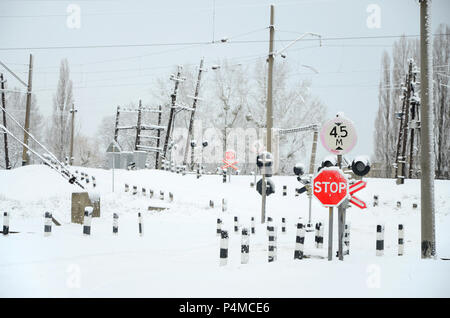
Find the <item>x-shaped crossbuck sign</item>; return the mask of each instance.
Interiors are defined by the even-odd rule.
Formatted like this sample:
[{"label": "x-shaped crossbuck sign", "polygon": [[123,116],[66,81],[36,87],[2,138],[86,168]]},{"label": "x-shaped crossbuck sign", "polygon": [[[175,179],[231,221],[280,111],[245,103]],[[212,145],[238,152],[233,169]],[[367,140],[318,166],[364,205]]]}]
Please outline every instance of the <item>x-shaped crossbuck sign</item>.
[{"label": "x-shaped crossbuck sign", "polygon": [[349,201],[350,202],[360,208],[363,209],[367,207],[365,202],[355,196],[352,195],[366,187],[367,182],[363,181],[359,181],[349,187],[349,193],[351,197]]},{"label": "x-shaped crossbuck sign", "polygon": [[230,167],[236,170],[238,170],[238,168],[233,165],[238,163],[238,161],[231,162],[226,160],[227,159],[223,159],[222,161],[226,164],[223,167],[222,165],[222,169],[227,169],[225,168]]}]

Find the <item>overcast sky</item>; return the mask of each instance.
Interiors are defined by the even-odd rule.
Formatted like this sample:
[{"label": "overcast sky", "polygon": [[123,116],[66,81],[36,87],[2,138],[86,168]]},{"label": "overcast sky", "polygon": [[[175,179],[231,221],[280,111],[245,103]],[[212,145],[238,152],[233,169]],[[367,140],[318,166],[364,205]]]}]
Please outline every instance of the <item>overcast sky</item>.
[{"label": "overcast sky", "polygon": [[[378,1],[349,0],[345,1],[330,0],[316,1],[288,0],[276,1],[254,0],[167,0],[163,1],[113,0],[44,1],[0,0],[0,60],[8,65],[25,79],[29,53],[33,53],[35,59],[34,90],[41,111],[48,116],[51,112],[53,95],[57,86],[59,62],[63,58],[68,58],[74,85],[74,97],[82,127],[89,134],[94,134],[102,117],[114,113],[116,106],[140,99],[151,101],[149,88],[154,78],[168,73],[174,65],[187,63],[197,65],[202,55],[210,66],[219,58],[235,58],[236,62],[255,63],[257,57],[267,54],[268,42],[269,6],[272,2],[275,6],[276,40],[291,40],[306,32],[320,33],[323,38],[368,37],[418,35],[420,30],[418,0]],[[316,41],[298,42],[287,51],[287,60],[300,68],[294,72],[293,78],[312,79],[312,92],[327,105],[329,119],[341,110],[356,123],[358,142],[352,154],[372,154],[374,120],[378,105],[378,88],[380,61],[383,50],[390,50],[395,37],[324,40],[321,48]],[[450,24],[450,0],[433,0],[432,5],[432,18],[433,32],[440,23]],[[234,39],[236,41],[250,41],[245,43],[213,44],[181,45],[153,45],[159,43],[206,43],[226,36],[231,37],[256,30],[260,30]],[[80,28],[70,28],[67,23],[68,7],[71,3],[81,10]],[[368,17],[374,14],[373,7],[380,9],[380,25],[367,24]],[[21,85],[7,74],[9,88]],[[312,66],[319,74],[298,66],[302,64]],[[277,41],[276,48],[281,49],[287,42]],[[124,47],[97,47],[96,46],[120,45]],[[82,48],[60,48],[66,46],[81,46]],[[286,60],[278,58],[275,63],[282,63]]]}]

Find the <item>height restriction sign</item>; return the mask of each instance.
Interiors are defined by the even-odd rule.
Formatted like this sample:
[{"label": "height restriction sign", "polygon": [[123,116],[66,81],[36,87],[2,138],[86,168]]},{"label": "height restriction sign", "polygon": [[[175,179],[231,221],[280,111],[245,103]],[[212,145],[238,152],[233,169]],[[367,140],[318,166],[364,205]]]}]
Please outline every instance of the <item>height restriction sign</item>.
[{"label": "height restriction sign", "polygon": [[355,146],[357,139],[357,135],[353,123],[349,120],[341,116],[338,116],[333,119],[327,122],[322,126],[320,134],[321,141],[323,146],[331,153],[339,155],[344,154],[350,151]]}]

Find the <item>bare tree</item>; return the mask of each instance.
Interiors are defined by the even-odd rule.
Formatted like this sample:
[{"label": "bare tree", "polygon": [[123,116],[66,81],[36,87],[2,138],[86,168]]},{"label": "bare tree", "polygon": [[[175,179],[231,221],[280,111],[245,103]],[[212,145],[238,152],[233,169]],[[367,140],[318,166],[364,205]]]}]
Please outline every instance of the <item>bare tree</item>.
[{"label": "bare tree", "polygon": [[[11,92],[6,92],[6,98],[7,110],[20,124],[23,128],[25,119],[26,95],[18,92],[21,88],[17,87],[11,89]],[[37,140],[41,140],[42,136],[43,121],[43,117],[38,107],[36,98],[33,94],[31,104],[31,118],[34,118],[30,123],[30,132]],[[21,161],[22,145],[11,138],[8,145],[11,168],[15,168],[21,165]],[[18,126],[7,116],[7,124],[8,128],[19,140],[23,140],[23,130]],[[4,151],[3,147],[0,147],[0,167],[5,169],[4,155]],[[37,149],[35,141],[30,140],[29,145],[32,149]],[[39,162],[39,159],[31,155],[30,158],[30,163]]]},{"label": "bare tree", "polygon": [[450,133],[449,87],[450,67],[449,68],[450,58],[449,54],[450,46],[450,28],[448,25],[440,24],[435,33],[439,35],[434,37],[433,45],[434,85],[433,91],[434,91],[435,134],[436,174],[436,178],[450,178],[450,143],[449,139]]},{"label": "bare tree", "polygon": [[[323,122],[326,111],[326,106],[316,97],[311,94],[311,83],[307,80],[298,81],[294,80],[290,80],[290,70],[294,68],[286,62],[275,64],[273,93],[274,127],[279,128],[291,128],[303,126],[313,123],[319,123]],[[279,141],[280,145],[279,152],[280,160],[279,173],[284,174],[292,173],[292,168],[296,162],[307,156],[312,139],[311,133],[305,132],[304,133],[281,135]],[[267,82],[266,77],[266,65],[257,64],[255,67],[254,89],[252,92],[252,102],[248,109],[248,116],[252,118],[251,122],[257,127],[265,127]]]},{"label": "bare tree", "polygon": [[395,155],[395,144],[396,136],[394,110],[395,105],[391,98],[391,75],[390,58],[388,52],[384,51],[382,56],[381,69],[381,77],[379,85],[379,106],[377,116],[375,121],[374,138],[374,142],[375,152],[374,150],[375,161],[385,167],[379,176],[386,177],[391,177],[393,171],[392,166],[393,159]]},{"label": "bare tree", "polygon": [[56,93],[53,99],[53,112],[47,136],[47,141],[51,150],[59,160],[64,160],[64,158],[67,154],[68,150],[70,135],[70,131],[69,127],[70,122],[68,118],[69,111],[73,103],[72,86],[72,82],[70,79],[70,72],[67,59],[62,59],[60,66],[60,71],[58,85]]},{"label": "bare tree", "polygon": [[[375,152],[374,156],[376,161],[382,167],[381,177],[392,177],[392,164],[395,160],[395,148],[397,144],[397,136],[399,128],[399,121],[395,117],[395,112],[401,112],[402,98],[403,93],[402,84],[404,84],[408,66],[408,60],[412,58],[420,70],[419,41],[414,39],[407,39],[403,36],[393,44],[392,53],[392,64],[388,53],[384,52],[381,63],[382,71],[379,88],[379,107],[377,117],[375,121],[374,144]],[[450,42],[448,34],[450,31],[448,26],[442,24],[436,29],[433,45],[434,88],[435,140],[436,178],[449,178],[450,163],[449,154],[450,142],[447,137],[450,133],[450,120],[448,84],[449,73],[449,58]],[[410,145],[408,140],[408,150]],[[389,72],[391,81],[389,81]],[[416,159],[416,163],[420,161]]]}]

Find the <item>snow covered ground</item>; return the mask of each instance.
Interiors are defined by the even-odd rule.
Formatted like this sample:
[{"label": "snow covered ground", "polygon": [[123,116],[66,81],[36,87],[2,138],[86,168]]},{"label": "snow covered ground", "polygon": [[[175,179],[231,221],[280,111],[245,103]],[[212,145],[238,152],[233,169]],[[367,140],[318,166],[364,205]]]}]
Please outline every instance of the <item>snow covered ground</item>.
[{"label": "snow covered ground", "polygon": [[[397,186],[394,180],[380,179],[367,179],[368,187],[357,194],[368,203],[368,209],[363,210],[353,207],[347,211],[347,219],[351,226],[350,254],[343,263],[335,259],[331,262],[326,259],[327,248],[328,210],[313,199],[313,222],[322,221],[325,225],[324,248],[319,250],[314,247],[314,232],[307,233],[305,253],[316,257],[300,260],[293,260],[296,232],[295,225],[299,218],[306,223],[308,212],[308,200],[305,194],[295,198],[294,188],[300,186],[295,177],[273,177],[277,192],[268,198],[268,213],[278,226],[278,260],[272,263],[267,263],[267,239],[265,226],[257,222],[256,234],[250,237],[250,263],[245,265],[240,264],[240,235],[233,233],[233,217],[238,215],[240,224],[249,227],[252,215],[259,222],[261,198],[248,184],[254,179],[250,176],[232,176],[231,183],[222,184],[222,176],[203,176],[198,181],[194,175],[183,176],[161,171],[115,171],[115,193],[111,191],[112,180],[111,171],[74,167],[97,178],[97,190],[101,195],[101,217],[93,219],[91,237],[82,236],[82,225],[70,224],[71,192],[79,190],[46,166],[28,166],[8,171],[0,170],[0,212],[10,212],[10,230],[20,232],[6,236],[0,235],[0,297],[7,297],[419,297],[450,297],[450,262],[439,258],[450,258],[450,182],[437,180],[435,184],[436,216],[437,260],[420,260],[420,181],[407,180],[405,185]],[[219,239],[215,234],[217,217],[221,217],[230,234],[228,266],[219,267]],[[377,224],[385,224],[385,256],[375,257],[375,234]],[[51,237],[43,237],[44,211],[50,211],[63,225],[54,227]],[[405,228],[405,256],[397,257],[397,227],[400,222]],[[159,190],[174,192],[174,203],[158,201]],[[119,236],[112,236],[112,213],[119,213]],[[144,236],[138,236],[137,211],[144,213]],[[138,186],[138,195],[124,192],[124,183]],[[140,193],[141,187],[155,190],[155,198],[143,197]],[[147,210],[148,205],[171,207],[161,212]],[[280,230],[282,216],[287,219],[287,234],[282,234]],[[380,205],[372,208],[372,196],[379,194]],[[222,213],[221,206],[222,197],[228,200],[228,210]],[[288,185],[288,196],[282,197],[282,185]],[[209,208],[209,200],[214,200],[215,208]],[[401,208],[395,207],[398,200],[403,204]],[[337,219],[335,214],[335,234],[337,234]],[[419,208],[413,210],[412,203],[417,203]],[[333,247],[337,250],[337,238]]]}]

